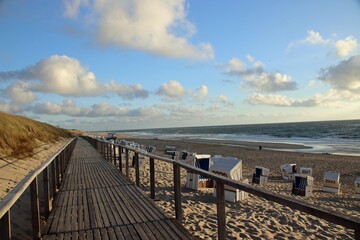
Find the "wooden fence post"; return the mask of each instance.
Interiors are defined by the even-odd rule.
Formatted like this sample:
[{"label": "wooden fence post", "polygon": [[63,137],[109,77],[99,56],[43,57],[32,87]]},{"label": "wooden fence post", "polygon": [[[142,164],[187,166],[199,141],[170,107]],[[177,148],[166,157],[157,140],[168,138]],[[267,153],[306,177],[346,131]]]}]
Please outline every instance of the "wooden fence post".
[{"label": "wooden fence post", "polygon": [[125,166],[126,170],[125,168],[126,176],[129,177],[129,151],[130,150],[126,149],[126,153]]},{"label": "wooden fence post", "polygon": [[116,147],[117,147],[114,143],[113,146],[113,158],[115,169],[116,167]]},{"label": "wooden fence post", "polygon": [[32,227],[33,239],[41,239],[40,217],[39,205],[38,186],[38,180],[37,176],[36,176],[30,185],[31,204],[32,222]]},{"label": "wooden fence post", "polygon": [[57,188],[60,188],[60,171],[61,173],[60,166],[60,153],[58,156],[57,155],[55,160],[56,162],[56,180]]},{"label": "wooden fence post", "polygon": [[8,210],[3,216],[0,220],[0,235],[2,239],[6,240],[10,240],[11,238],[11,227],[10,210]]},{"label": "wooden fence post", "polygon": [[150,187],[151,199],[155,199],[155,171],[154,162],[154,158],[150,158]]},{"label": "wooden fence post", "polygon": [[139,155],[136,151],[135,154],[135,172],[136,186],[139,187],[140,185],[140,178],[139,163]]},{"label": "wooden fence post", "polygon": [[44,193],[44,206],[45,214],[44,212],[45,218],[46,219],[47,219],[49,215],[50,211],[50,189],[49,176],[48,167],[46,167],[43,171],[43,175]]},{"label": "wooden fence post", "polygon": [[177,165],[173,163],[173,170],[174,184],[174,188],[175,206],[175,215],[180,224],[182,224],[182,218],[181,199],[181,190],[180,171],[180,166]]},{"label": "wooden fence post", "polygon": [[216,181],[216,188],[217,208],[217,212],[218,232],[218,239],[221,240],[225,240],[227,235],[226,230],[226,224],[225,205],[225,198],[224,183]]},{"label": "wooden fence post", "polygon": [[57,157],[56,156],[54,160],[51,164],[51,170],[52,186],[52,197],[54,200],[54,196],[55,198],[57,188],[56,183],[57,178],[56,171],[56,161]]},{"label": "wooden fence post", "polygon": [[120,145],[119,147],[119,170],[122,174],[122,155],[123,149]]}]

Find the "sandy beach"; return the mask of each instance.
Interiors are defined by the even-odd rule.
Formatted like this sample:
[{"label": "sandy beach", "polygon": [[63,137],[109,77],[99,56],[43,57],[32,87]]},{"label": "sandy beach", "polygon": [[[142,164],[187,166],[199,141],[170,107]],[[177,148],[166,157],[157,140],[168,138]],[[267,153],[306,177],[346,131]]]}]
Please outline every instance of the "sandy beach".
[{"label": "sandy beach", "polygon": [[[243,178],[251,179],[255,166],[261,166],[271,169],[268,185],[260,187],[332,210],[343,214],[360,218],[360,200],[354,198],[354,181],[356,176],[360,176],[360,157],[325,154],[298,153],[294,152],[274,151],[269,149],[285,149],[289,150],[303,148],[303,146],[287,144],[262,144],[263,150],[259,151],[259,143],[245,142],[222,142],[191,139],[163,140],[128,138],[127,140],[146,145],[151,145],[157,148],[156,155],[164,156],[163,151],[166,145],[175,146],[179,151],[186,150],[200,154],[206,154],[236,157],[243,161]],[[227,230],[229,239],[352,239],[354,235],[353,231],[309,215],[251,195],[247,200],[235,203],[227,203],[226,207],[227,215]],[[196,236],[202,239],[215,239],[217,235],[216,208],[215,199],[212,195],[212,189],[203,189],[198,191],[185,189],[186,171],[182,169],[182,205],[184,213],[184,226]],[[281,179],[280,165],[287,163],[296,163],[298,167],[311,167],[314,171],[313,175],[315,179],[313,196],[307,198],[291,195],[292,182]],[[165,211],[174,216],[173,203],[172,166],[156,160],[156,194],[157,202]],[[325,171],[333,171],[340,172],[341,194],[336,194],[322,192],[322,179]],[[149,194],[149,174],[148,163],[141,171],[141,181],[142,189]],[[134,181],[134,172],[132,168],[130,178]]]},{"label": "sandy beach", "polygon": [[[360,200],[354,198],[354,178],[360,175],[360,158],[356,157],[325,154],[319,154],[284,152],[269,150],[278,148],[290,150],[300,149],[304,146],[290,144],[262,143],[262,152],[258,147],[260,143],[254,142],[229,142],[207,141],[196,139],[161,140],[133,138],[127,135],[121,135],[122,138],[142,144],[155,146],[157,150],[155,154],[170,157],[162,152],[167,145],[176,146],[177,150],[186,150],[198,153],[236,157],[243,161],[243,177],[250,179],[256,165],[269,168],[271,172],[268,185],[260,187],[291,197],[292,182],[282,180],[279,165],[286,163],[295,163],[299,166],[312,167],[314,171],[315,185],[312,197],[307,198],[296,196],[292,197],[324,207],[334,211],[360,218]],[[320,219],[263,199],[251,195],[248,199],[235,203],[226,202],[226,215],[228,239],[352,239],[354,235],[353,231]],[[193,235],[201,239],[216,239],[217,235],[216,206],[215,199],[212,195],[213,189],[190,190],[185,188],[186,172],[183,168],[181,172],[183,214],[184,218],[183,224]],[[50,146],[45,146],[34,156],[22,159],[9,159],[3,161],[0,169],[1,179],[0,183],[1,197],[11,190],[29,171],[33,169],[64,145],[66,141]],[[156,201],[169,215],[174,216],[173,177],[172,165],[155,160],[156,180]],[[31,216],[29,210],[29,193],[27,192],[13,208],[12,216],[14,239],[31,239]],[[322,181],[324,170],[341,172],[341,195],[322,192]],[[140,172],[141,189],[150,195],[149,172],[149,165],[146,164]],[[134,169],[130,167],[130,179],[135,180]]]}]

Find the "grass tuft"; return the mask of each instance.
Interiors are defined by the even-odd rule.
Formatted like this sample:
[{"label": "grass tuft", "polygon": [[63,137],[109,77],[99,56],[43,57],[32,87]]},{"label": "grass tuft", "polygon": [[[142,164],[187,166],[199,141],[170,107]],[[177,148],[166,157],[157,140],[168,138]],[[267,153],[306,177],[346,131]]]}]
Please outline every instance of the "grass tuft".
[{"label": "grass tuft", "polygon": [[22,116],[12,115],[2,112],[0,112],[0,156],[4,157],[9,156],[31,155],[36,148],[43,144],[54,143],[58,141],[63,138],[67,138],[72,137],[70,132],[66,130],[52,126],[48,124],[36,121]]}]

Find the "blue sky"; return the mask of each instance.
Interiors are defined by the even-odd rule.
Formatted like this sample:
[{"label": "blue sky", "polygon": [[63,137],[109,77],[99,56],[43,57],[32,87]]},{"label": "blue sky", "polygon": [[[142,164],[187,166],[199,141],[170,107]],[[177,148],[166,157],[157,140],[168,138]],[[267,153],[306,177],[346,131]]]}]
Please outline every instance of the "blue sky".
[{"label": "blue sky", "polygon": [[36,0],[0,0],[0,111],[23,115],[58,126],[84,130],[129,129],[167,127],[262,123],[325,120],[360,119],[360,20],[360,1],[351,0],[297,1],[232,1],[132,0],[60,0],[56,1]]}]

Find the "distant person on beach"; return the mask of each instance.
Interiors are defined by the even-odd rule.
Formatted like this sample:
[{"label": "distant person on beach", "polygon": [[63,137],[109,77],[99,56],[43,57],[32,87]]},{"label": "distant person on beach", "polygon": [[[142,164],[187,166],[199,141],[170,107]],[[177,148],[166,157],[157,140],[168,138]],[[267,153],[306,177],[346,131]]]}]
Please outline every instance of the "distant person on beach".
[{"label": "distant person on beach", "polygon": [[260,144],[259,148],[260,152],[262,150],[262,146]]}]

